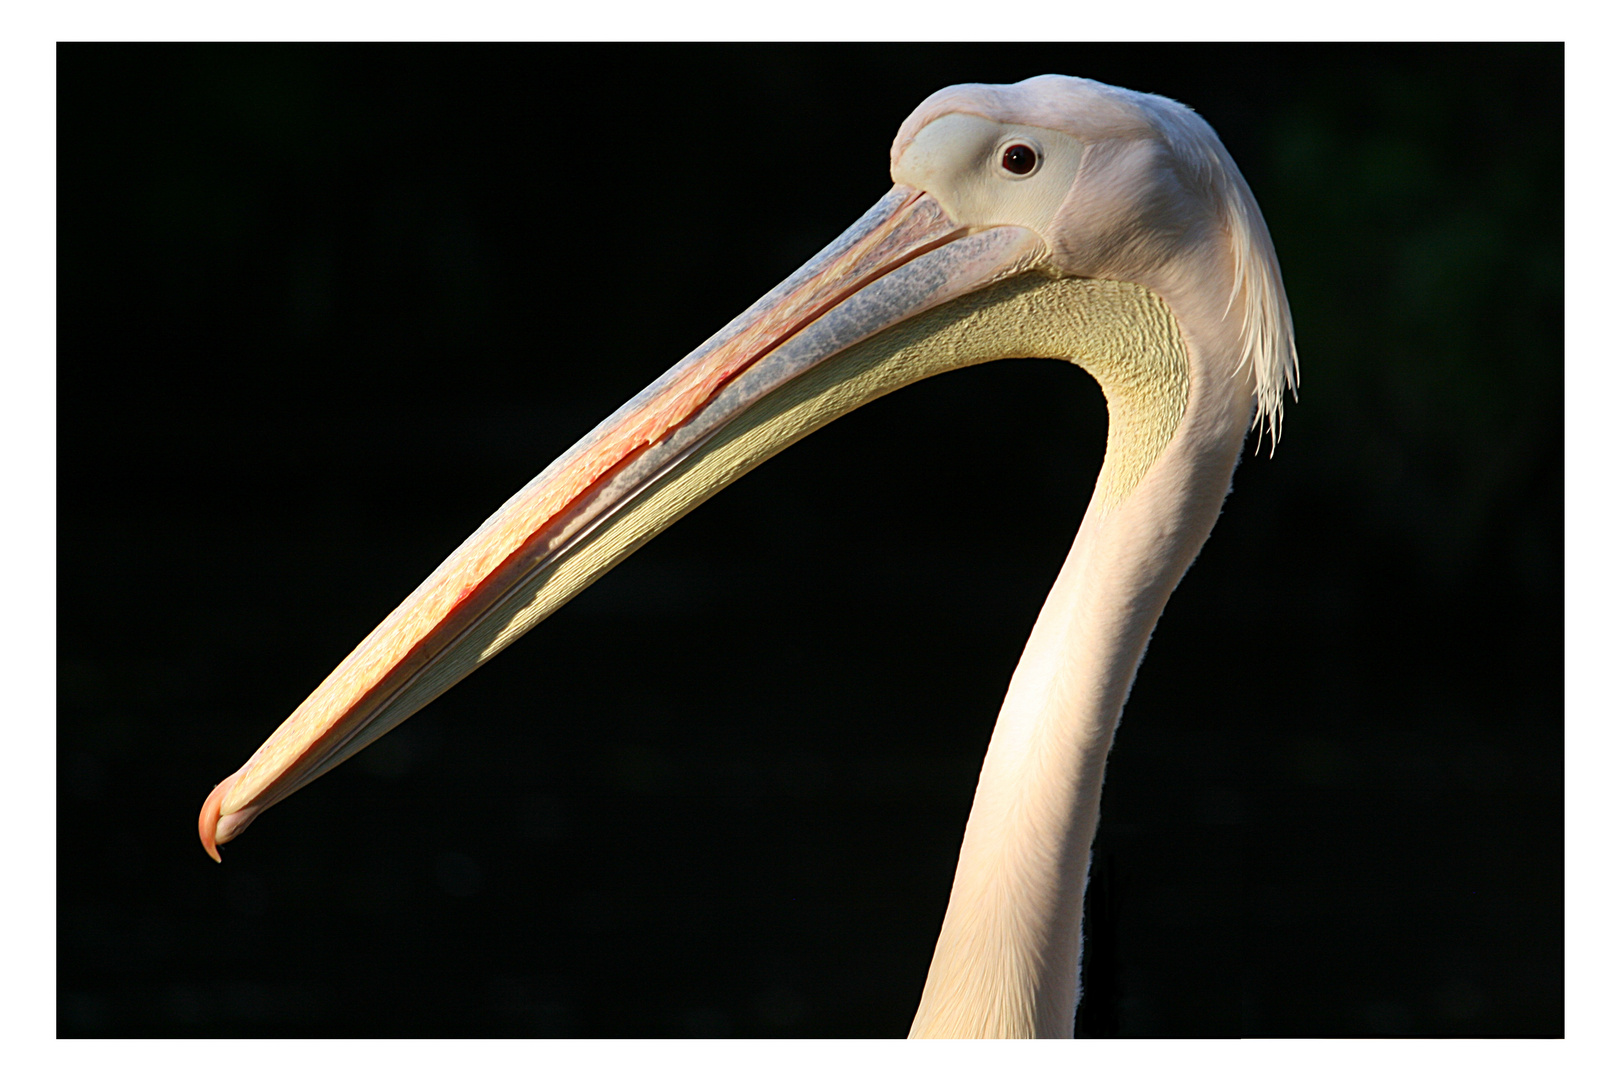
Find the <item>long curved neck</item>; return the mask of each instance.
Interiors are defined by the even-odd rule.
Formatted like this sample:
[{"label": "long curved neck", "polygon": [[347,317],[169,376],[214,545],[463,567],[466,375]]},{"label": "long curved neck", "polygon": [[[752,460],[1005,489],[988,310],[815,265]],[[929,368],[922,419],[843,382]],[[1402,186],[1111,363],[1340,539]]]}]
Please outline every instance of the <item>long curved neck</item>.
[{"label": "long curved neck", "polygon": [[1191,385],[1182,416],[1173,397],[1143,389],[1164,381],[1124,376],[1143,369],[1143,362],[1112,370],[1080,360],[1097,375],[1110,402],[1110,440],[1102,472],[1086,516],[1020,659],[994,729],[967,825],[950,898],[911,1037],[1072,1037],[1078,996],[1082,904],[1108,749],[1147,641],[1166,601],[1213,527],[1243,441],[1248,391],[1232,378],[1198,378],[1198,371],[1231,370],[1233,362],[1197,355],[1194,341]]}]

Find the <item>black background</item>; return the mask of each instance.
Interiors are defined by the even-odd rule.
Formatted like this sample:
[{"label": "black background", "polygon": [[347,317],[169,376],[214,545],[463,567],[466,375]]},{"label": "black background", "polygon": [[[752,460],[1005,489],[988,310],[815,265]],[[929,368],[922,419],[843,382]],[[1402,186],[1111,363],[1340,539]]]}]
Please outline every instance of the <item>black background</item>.
[{"label": "black background", "polygon": [[678,525],[394,735],[263,817],[216,868],[196,844],[197,806],[363,635],[501,501],[592,425],[815,251],[885,192],[888,142],[913,105],[939,86],[1060,71],[1172,96],[1197,108],[1225,139],[1267,214],[1293,304],[1305,380],[1276,457],[1245,460],[1223,518],[1156,630],[1110,760],[1089,905],[1083,1035],[1556,1035],[1562,1033],[1562,49],[1558,47],[861,46],[65,47],[59,52],[59,1033],[63,1035],[903,1035],[923,982],[985,742],[1021,644],[1079,522],[1104,444],[1101,393],[1077,368],[1013,360],[944,376],[874,403],[769,462]]}]

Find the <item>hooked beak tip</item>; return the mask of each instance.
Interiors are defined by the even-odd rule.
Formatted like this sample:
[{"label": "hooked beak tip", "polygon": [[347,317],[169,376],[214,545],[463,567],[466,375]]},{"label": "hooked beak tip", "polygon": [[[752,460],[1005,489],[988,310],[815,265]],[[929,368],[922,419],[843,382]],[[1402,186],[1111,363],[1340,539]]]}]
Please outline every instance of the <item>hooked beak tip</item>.
[{"label": "hooked beak tip", "polygon": [[217,863],[221,863],[222,859],[218,851],[217,833],[223,800],[237,778],[237,774],[233,774],[214,787],[201,809],[198,825],[200,838],[203,846],[211,858]]}]

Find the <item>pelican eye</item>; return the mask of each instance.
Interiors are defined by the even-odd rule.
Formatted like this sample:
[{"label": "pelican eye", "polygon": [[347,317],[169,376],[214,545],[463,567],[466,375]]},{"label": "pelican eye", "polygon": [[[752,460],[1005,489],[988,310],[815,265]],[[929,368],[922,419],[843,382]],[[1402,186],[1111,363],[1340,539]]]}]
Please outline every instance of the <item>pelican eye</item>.
[{"label": "pelican eye", "polygon": [[1001,155],[1000,164],[1003,170],[1016,176],[1026,176],[1034,172],[1040,161],[1038,151],[1027,143],[1015,142],[1004,147]]}]

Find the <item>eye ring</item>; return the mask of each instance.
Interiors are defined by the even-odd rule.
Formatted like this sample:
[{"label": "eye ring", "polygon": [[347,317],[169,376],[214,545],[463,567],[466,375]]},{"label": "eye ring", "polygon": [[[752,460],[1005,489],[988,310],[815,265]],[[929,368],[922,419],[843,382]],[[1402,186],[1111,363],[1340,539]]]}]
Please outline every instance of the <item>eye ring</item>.
[{"label": "eye ring", "polygon": [[1014,179],[1025,179],[1038,171],[1043,159],[1040,148],[1029,139],[1017,138],[1008,141],[998,147],[996,160],[1000,171],[1005,175]]}]

